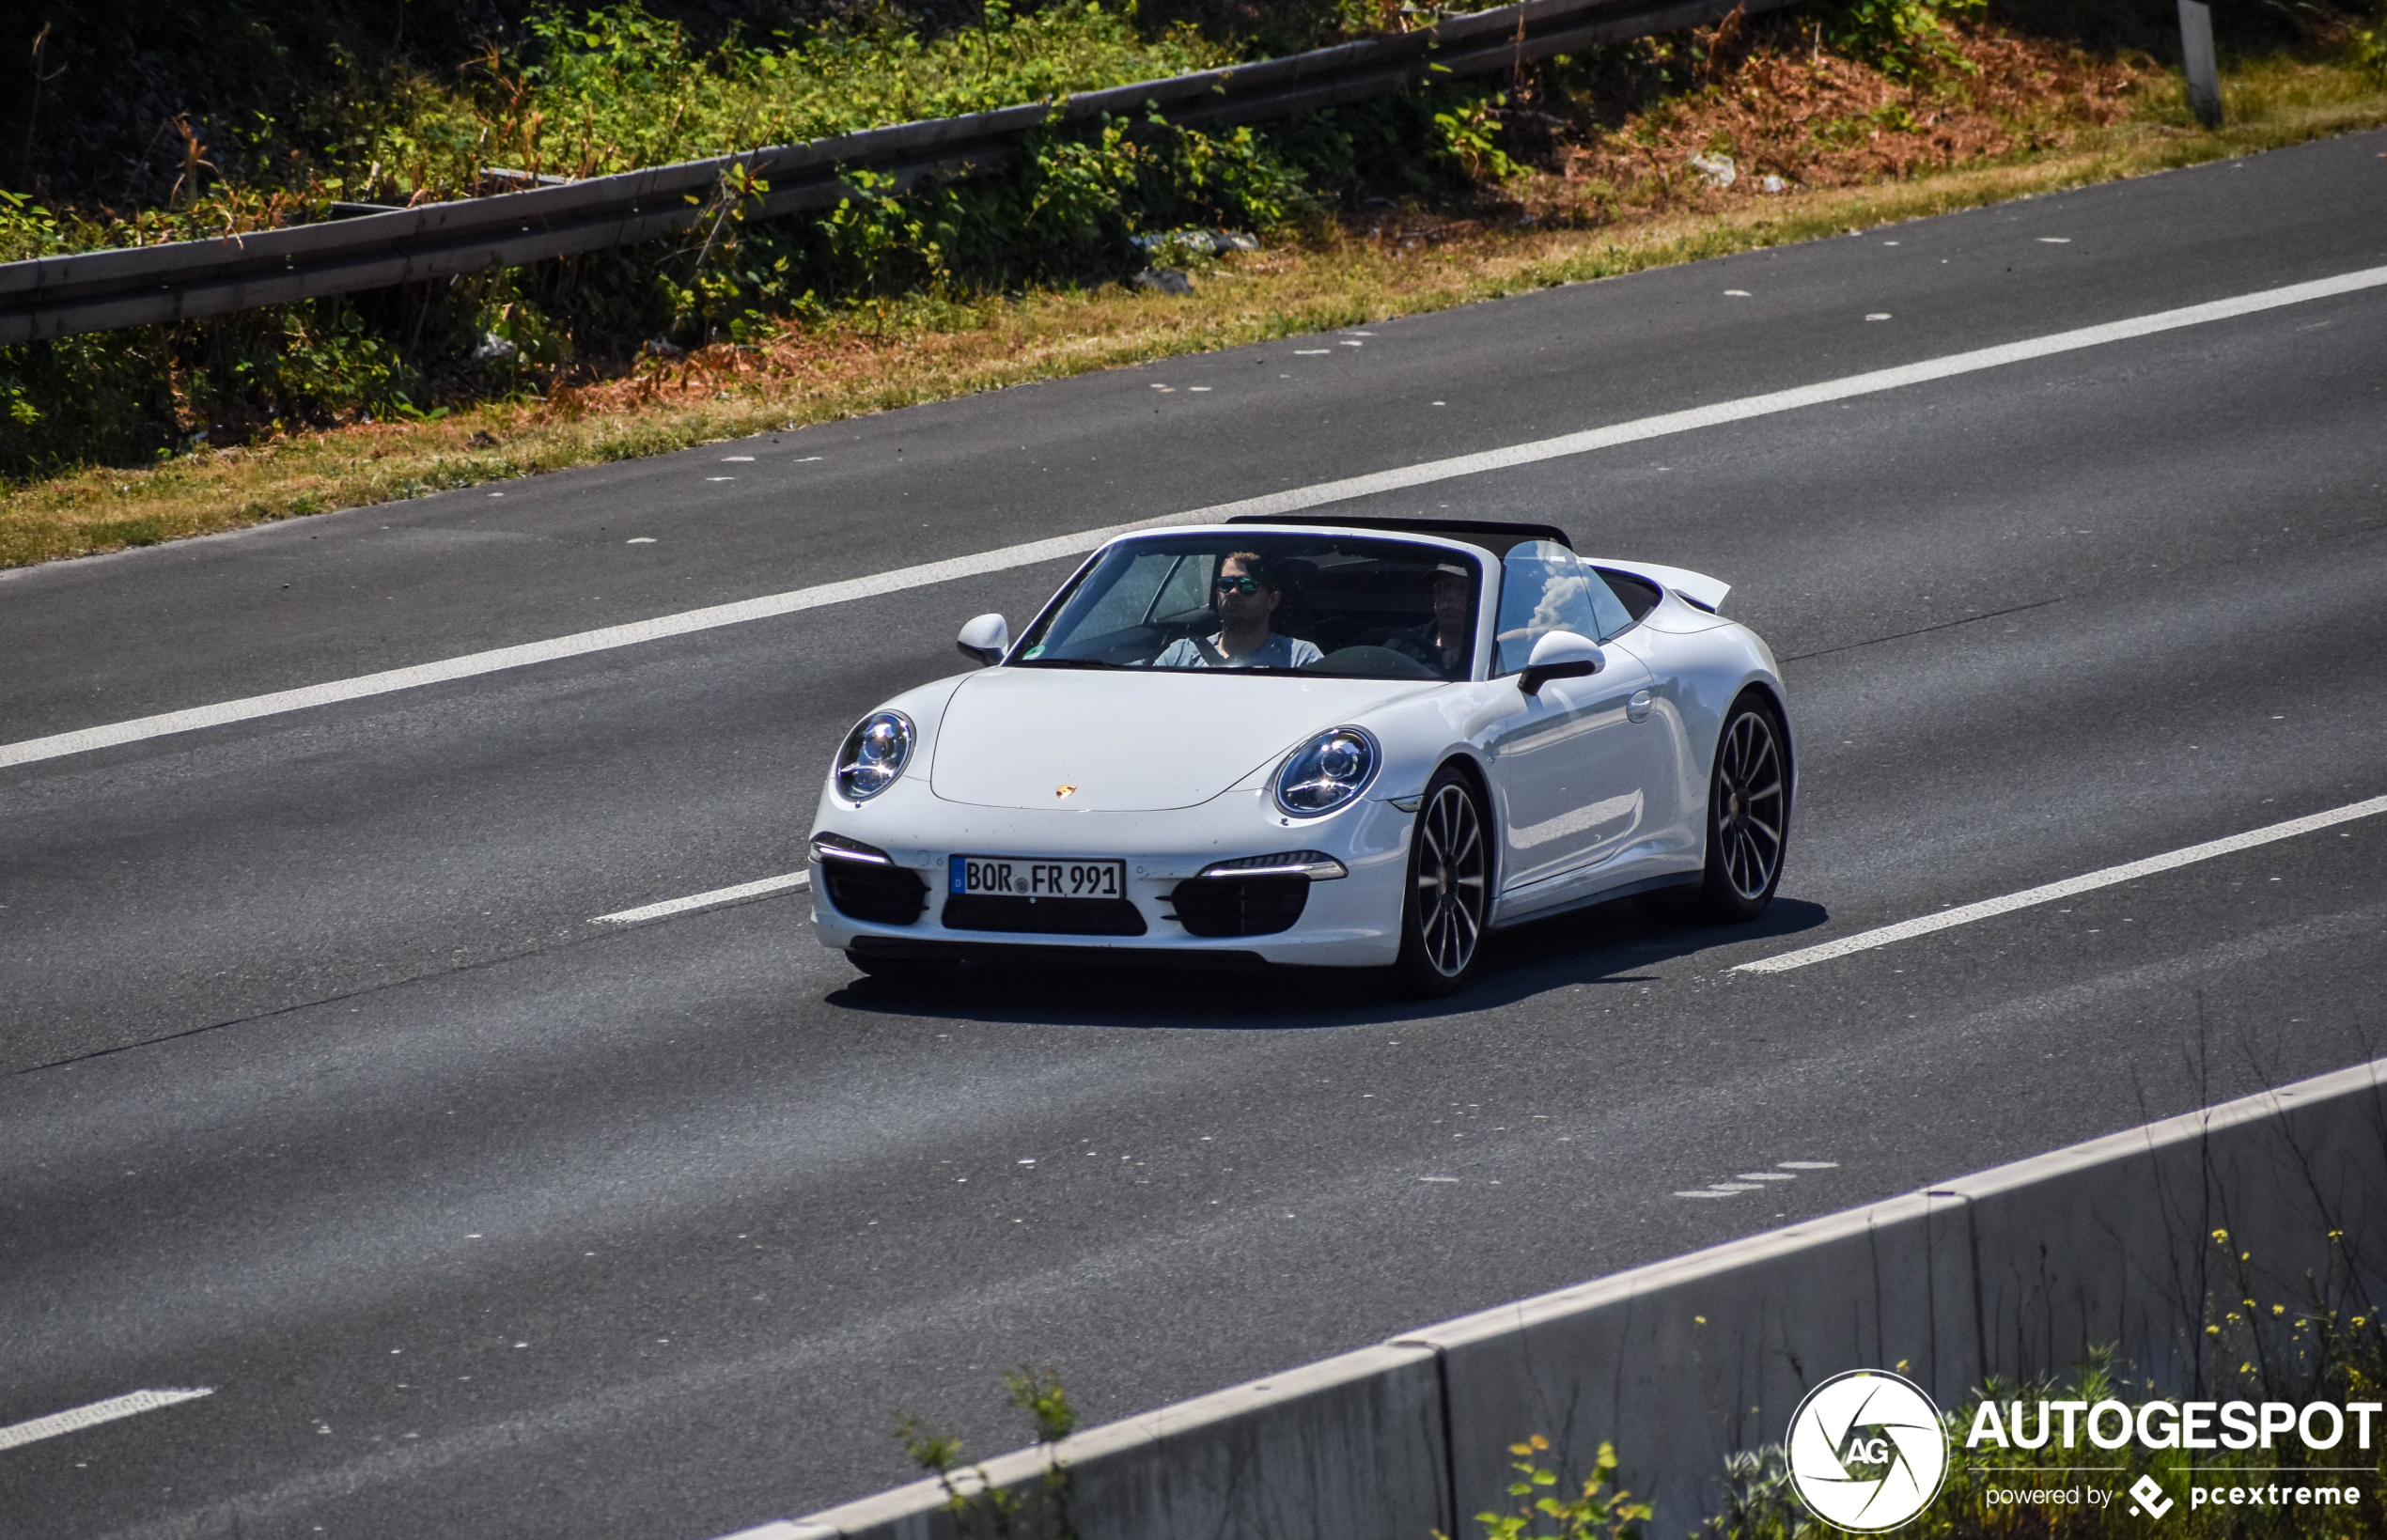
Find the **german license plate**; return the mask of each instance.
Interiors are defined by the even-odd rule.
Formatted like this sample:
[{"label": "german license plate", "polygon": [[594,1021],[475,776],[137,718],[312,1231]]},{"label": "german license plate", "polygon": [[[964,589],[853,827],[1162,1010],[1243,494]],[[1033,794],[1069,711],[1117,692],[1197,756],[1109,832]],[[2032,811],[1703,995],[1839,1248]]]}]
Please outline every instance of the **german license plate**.
[{"label": "german license plate", "polygon": [[949,893],[955,895],[1002,895],[1034,897],[1119,899],[1124,896],[1125,861],[958,855],[949,859]]}]

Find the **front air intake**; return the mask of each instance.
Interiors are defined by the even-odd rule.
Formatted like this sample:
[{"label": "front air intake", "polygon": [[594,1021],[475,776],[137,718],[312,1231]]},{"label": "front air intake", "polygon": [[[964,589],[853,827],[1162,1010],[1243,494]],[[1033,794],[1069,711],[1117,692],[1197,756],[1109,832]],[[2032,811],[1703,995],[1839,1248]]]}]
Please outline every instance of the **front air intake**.
[{"label": "front air intake", "polygon": [[1201,937],[1237,937],[1273,934],[1287,930],[1296,923],[1305,908],[1311,879],[1299,873],[1250,876],[1226,874],[1200,876],[1178,883],[1171,894],[1178,920],[1191,935]]},{"label": "front air intake", "polygon": [[848,918],[872,924],[905,926],[915,924],[927,907],[928,885],[915,872],[896,864],[887,852],[843,836],[825,832],[813,838],[812,850],[820,866],[822,890],[834,909]]}]

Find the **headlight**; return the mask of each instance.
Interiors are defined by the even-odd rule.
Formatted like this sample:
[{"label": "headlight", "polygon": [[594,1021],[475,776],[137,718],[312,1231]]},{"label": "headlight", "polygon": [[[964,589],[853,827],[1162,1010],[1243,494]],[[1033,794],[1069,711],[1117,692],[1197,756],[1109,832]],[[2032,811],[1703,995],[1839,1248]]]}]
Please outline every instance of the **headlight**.
[{"label": "headlight", "polygon": [[1316,817],[1337,809],[1359,795],[1372,778],[1381,760],[1377,743],[1369,734],[1355,727],[1340,727],[1316,737],[1287,757],[1275,778],[1274,792],[1277,807],[1294,817]]},{"label": "headlight", "polygon": [[851,731],[839,755],[835,774],[836,788],[848,800],[858,802],[878,795],[897,779],[910,759],[917,738],[912,720],[898,711],[879,710],[866,717]]}]

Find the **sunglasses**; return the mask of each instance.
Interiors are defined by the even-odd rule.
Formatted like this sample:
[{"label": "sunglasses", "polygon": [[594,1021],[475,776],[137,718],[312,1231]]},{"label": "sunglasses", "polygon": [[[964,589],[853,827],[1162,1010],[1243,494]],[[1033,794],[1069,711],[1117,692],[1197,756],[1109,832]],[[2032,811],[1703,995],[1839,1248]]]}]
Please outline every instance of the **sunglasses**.
[{"label": "sunglasses", "polygon": [[1215,583],[1215,588],[1221,594],[1237,594],[1248,596],[1259,591],[1262,585],[1255,579],[1249,576],[1220,576]]}]

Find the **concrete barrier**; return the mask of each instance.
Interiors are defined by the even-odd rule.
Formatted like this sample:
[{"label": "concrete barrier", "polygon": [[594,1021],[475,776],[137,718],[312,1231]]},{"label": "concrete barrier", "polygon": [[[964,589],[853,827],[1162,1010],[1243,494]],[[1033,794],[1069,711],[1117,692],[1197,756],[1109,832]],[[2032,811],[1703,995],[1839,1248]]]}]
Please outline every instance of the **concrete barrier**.
[{"label": "concrete barrier", "polygon": [[[1353,1535],[1416,1535],[1450,1525],[1439,1364],[1431,1348],[1387,1345],[1354,1352],[1077,1434],[1057,1447],[1072,1481],[1071,1517],[1082,1535],[1201,1535],[1225,1540],[1328,1540]],[[831,1540],[843,1534],[914,1540],[954,1534],[943,1486],[929,1479],[789,1525],[745,1532],[752,1540]],[[990,1482],[1033,1497],[1050,1464],[1039,1451],[1022,1451],[986,1463]]]},{"label": "concrete barrier", "polygon": [[[2205,1388],[2208,1303],[2251,1297],[2295,1310],[2387,1294],[2387,1059],[1847,1211],[1405,1334],[1393,1342],[1073,1436],[1050,1452],[1025,1451],[987,1463],[992,1484],[1032,1495],[1055,1457],[1071,1474],[1070,1520],[1083,1540],[1413,1540],[1469,1532],[1476,1512],[1511,1509],[1507,1445],[1540,1432],[1561,1470],[1585,1470],[1602,1440],[1617,1446],[1623,1485],[1656,1504],[1652,1534],[1683,1533],[1718,1508],[1724,1455],[1778,1439],[1805,1389],[1845,1368],[1896,1368],[1948,1408],[1988,1377],[2061,1373],[2097,1345],[2114,1344],[2142,1377],[2171,1393]],[[733,1540],[940,1540],[959,1533],[941,1485],[928,1480]]]}]

